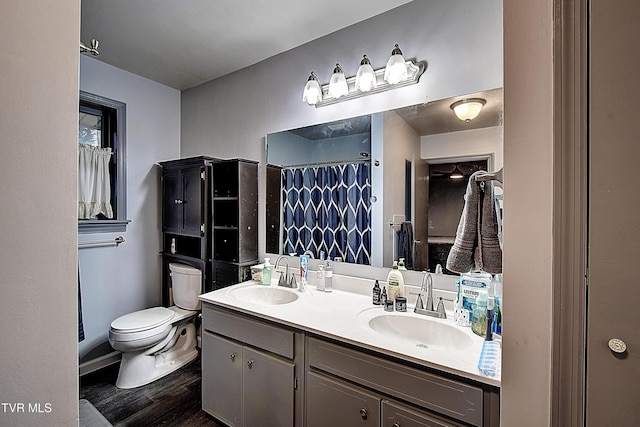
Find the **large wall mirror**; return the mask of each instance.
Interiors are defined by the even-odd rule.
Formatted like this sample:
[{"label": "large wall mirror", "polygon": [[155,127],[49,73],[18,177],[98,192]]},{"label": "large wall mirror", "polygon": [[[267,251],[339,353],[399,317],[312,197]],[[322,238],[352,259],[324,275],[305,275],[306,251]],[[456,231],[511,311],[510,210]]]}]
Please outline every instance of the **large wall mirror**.
[{"label": "large wall mirror", "polygon": [[[327,256],[349,262],[387,268],[402,257],[407,269],[435,271],[438,264],[444,267],[448,252],[453,242],[464,204],[464,195],[469,177],[476,170],[494,171],[502,168],[503,135],[502,128],[502,88],[498,88],[471,94],[465,94],[424,104],[269,134],[266,138],[267,151],[266,252],[276,254],[308,254],[315,258]],[[469,121],[460,120],[450,107],[454,102],[469,98],[483,98],[486,103],[477,117]]]}]

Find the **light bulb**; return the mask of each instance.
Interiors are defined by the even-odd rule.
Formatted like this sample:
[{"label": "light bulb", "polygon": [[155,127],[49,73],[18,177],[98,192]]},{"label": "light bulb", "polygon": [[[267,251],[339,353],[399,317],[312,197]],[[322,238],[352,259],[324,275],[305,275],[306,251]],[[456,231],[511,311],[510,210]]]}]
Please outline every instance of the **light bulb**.
[{"label": "light bulb", "polygon": [[361,92],[367,92],[376,87],[377,87],[377,81],[375,71],[371,65],[369,60],[365,54],[357,71],[355,82],[355,89]]},{"label": "light bulb", "polygon": [[343,70],[338,63],[336,66],[331,77],[329,84],[328,95],[336,99],[340,97],[348,94],[348,87],[345,75]]},{"label": "light bulb", "polygon": [[386,66],[384,75],[384,79],[388,84],[393,85],[398,83],[406,79],[407,75],[406,62],[397,43],[388,61]]},{"label": "light bulb", "polygon": [[322,89],[314,72],[311,72],[303,92],[303,101],[310,105],[314,105],[321,101],[322,101]]}]

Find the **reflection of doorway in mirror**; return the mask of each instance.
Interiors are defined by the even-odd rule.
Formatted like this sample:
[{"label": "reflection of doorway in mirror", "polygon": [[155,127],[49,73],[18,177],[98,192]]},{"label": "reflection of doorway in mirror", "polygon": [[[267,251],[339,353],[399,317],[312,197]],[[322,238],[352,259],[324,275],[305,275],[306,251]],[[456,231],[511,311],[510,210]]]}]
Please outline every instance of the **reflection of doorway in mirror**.
[{"label": "reflection of doorway in mirror", "polygon": [[427,234],[427,268],[433,272],[439,263],[443,268],[443,272],[450,274],[457,274],[447,271],[445,267],[447,258],[456,236],[457,229],[464,206],[464,198],[470,175],[479,170],[488,170],[488,160],[479,160],[432,164],[428,165],[428,171]]}]

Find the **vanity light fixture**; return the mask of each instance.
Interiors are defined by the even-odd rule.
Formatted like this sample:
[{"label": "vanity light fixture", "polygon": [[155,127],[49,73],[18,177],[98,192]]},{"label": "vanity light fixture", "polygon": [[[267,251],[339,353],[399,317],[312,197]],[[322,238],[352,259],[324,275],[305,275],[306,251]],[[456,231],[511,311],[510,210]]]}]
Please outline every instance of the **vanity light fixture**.
[{"label": "vanity light fixture", "polygon": [[366,55],[364,55],[356,74],[355,81],[355,89],[361,92],[368,92],[373,89],[377,87],[377,77],[375,72],[369,60]]},{"label": "vanity light fixture", "polygon": [[337,62],[335,67],[329,83],[328,94],[332,97],[336,99],[346,95],[349,93],[346,77],[342,68]]},{"label": "vanity light fixture", "polygon": [[467,98],[469,99],[464,99],[454,102],[450,107],[454,112],[457,117],[462,121],[469,122],[474,119],[478,116],[481,110],[486,103],[486,100],[481,98]]},{"label": "vanity light fixture", "polygon": [[392,85],[398,84],[402,81],[407,78],[407,71],[404,58],[398,44],[396,44],[393,50],[385,68],[384,81]]},{"label": "vanity light fixture", "polygon": [[303,94],[303,102],[319,107],[355,98],[417,83],[425,68],[424,62],[405,61],[397,44],[385,68],[374,70],[368,57],[364,55],[357,72],[355,76],[347,78],[341,66],[337,63],[329,83],[320,87],[317,76],[312,72],[307,81]]},{"label": "vanity light fixture", "polygon": [[322,96],[323,92],[317,77],[313,71],[312,71],[305,86],[303,93],[303,101],[308,103],[310,105],[315,105],[322,100]]}]

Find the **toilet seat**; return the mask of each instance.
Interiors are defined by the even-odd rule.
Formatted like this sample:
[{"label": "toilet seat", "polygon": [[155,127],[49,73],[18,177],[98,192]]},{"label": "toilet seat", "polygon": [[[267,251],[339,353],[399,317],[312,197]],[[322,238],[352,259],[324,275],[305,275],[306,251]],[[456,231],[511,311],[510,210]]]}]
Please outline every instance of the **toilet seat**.
[{"label": "toilet seat", "polygon": [[111,328],[114,332],[123,333],[134,333],[149,330],[166,324],[172,320],[175,315],[174,311],[164,307],[155,307],[138,311],[122,316],[114,320],[111,324]]},{"label": "toilet seat", "polygon": [[175,311],[162,307],[155,307],[148,309],[142,310],[122,316],[112,322],[109,334],[109,341],[113,348],[120,351],[129,351],[137,348],[142,349],[150,347],[163,339],[170,333],[172,326],[172,321],[175,315]]}]

